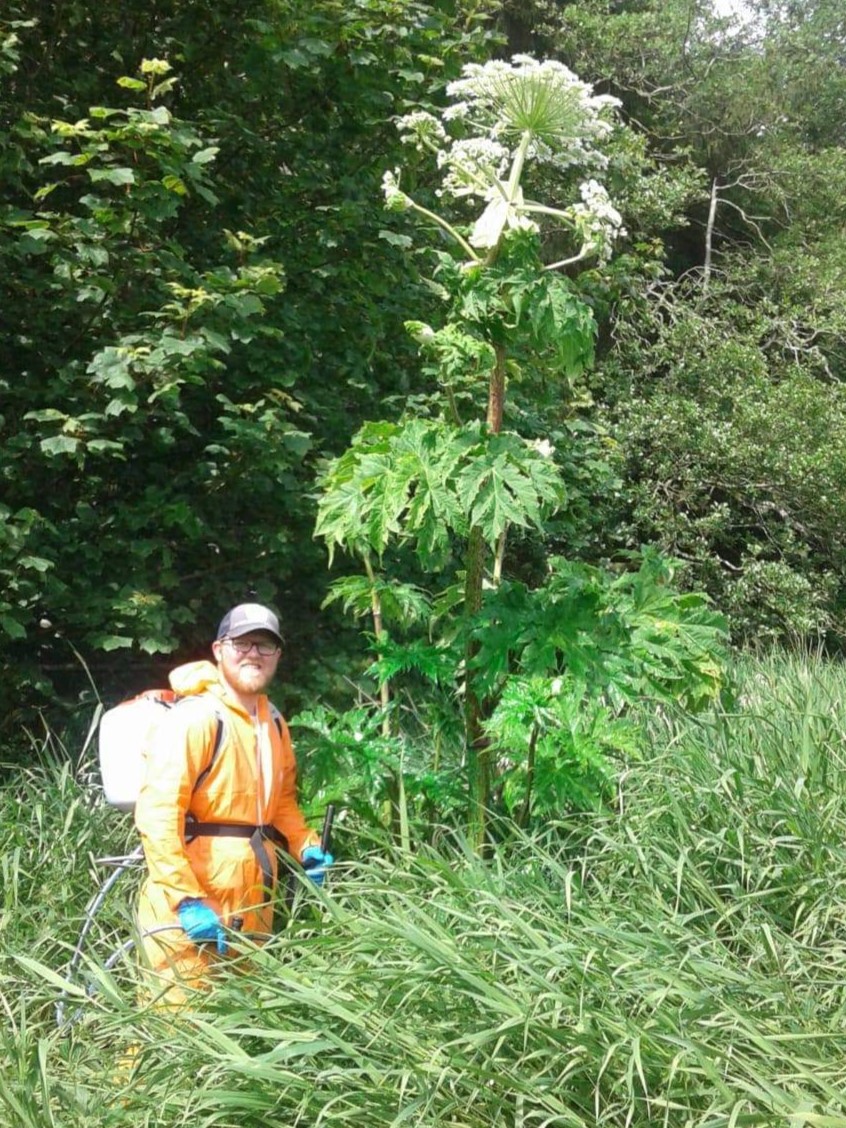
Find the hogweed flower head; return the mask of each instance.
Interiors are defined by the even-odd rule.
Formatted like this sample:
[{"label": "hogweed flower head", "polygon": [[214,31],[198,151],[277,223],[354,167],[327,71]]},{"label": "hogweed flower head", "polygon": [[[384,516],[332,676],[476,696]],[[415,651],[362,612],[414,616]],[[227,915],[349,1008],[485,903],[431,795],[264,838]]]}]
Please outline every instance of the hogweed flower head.
[{"label": "hogweed flower head", "polygon": [[502,180],[509,166],[511,154],[507,146],[490,138],[473,137],[456,141],[449,147],[440,151],[438,155],[438,164],[445,172],[442,191],[457,198],[469,195],[485,196],[493,182]]},{"label": "hogweed flower head", "polygon": [[513,143],[528,135],[536,159],[567,165],[599,155],[593,145],[608,136],[613,126],[606,116],[608,110],[620,104],[618,100],[604,95],[595,96],[591,86],[581,81],[565,65],[553,60],[538,61],[528,55],[516,55],[511,62],[493,60],[483,64],[467,64],[463,69],[463,77],[449,84],[446,92],[455,102],[453,116],[459,117],[477,133]]},{"label": "hogweed flower head", "polygon": [[[598,181],[588,179],[582,187],[582,199],[568,208],[552,208],[524,200],[521,182],[526,163],[549,163],[565,169],[576,165],[591,170],[607,167],[601,144],[613,129],[612,112],[619,100],[598,94],[560,62],[517,55],[509,62],[498,60],[464,66],[461,78],[447,85],[451,105],[439,117],[424,111],[408,114],[397,121],[403,140],[435,155],[443,177],[438,196],[477,200],[485,205],[467,241],[450,223],[418,205],[399,190],[396,174],[385,174],[383,184],[387,205],[392,211],[412,207],[450,233],[474,261],[480,261],[477,252],[494,252],[507,231],[517,229],[538,231],[535,215],[546,214],[566,224],[581,243],[580,253],[555,267],[593,255],[608,259],[614,241],[623,231],[621,218]],[[462,138],[453,141],[446,128],[454,123]]]},{"label": "hogweed flower head", "polygon": [[433,115],[424,111],[417,111],[399,118],[397,122],[397,127],[404,143],[413,145],[420,152],[427,150],[436,150],[449,143],[449,138],[441,122]]},{"label": "hogweed flower head", "polygon": [[613,206],[605,188],[595,180],[591,179],[580,185],[581,203],[576,203],[566,210],[575,231],[581,239],[583,247],[597,256],[603,263],[611,257],[614,242],[621,236],[626,234],[621,215]]},{"label": "hogweed flower head", "polygon": [[536,453],[545,458],[551,458],[557,448],[547,439],[544,439],[535,439],[528,444]]}]

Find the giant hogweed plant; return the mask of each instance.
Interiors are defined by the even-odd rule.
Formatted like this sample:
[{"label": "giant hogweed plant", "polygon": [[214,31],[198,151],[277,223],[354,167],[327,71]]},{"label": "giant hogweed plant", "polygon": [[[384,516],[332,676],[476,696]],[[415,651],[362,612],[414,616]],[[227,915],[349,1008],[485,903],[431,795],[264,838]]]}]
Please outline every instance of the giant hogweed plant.
[{"label": "giant hogweed plant", "polygon": [[[567,491],[548,436],[522,434],[506,425],[509,380],[530,397],[538,381],[560,380],[563,393],[592,361],[596,323],[570,277],[580,263],[607,261],[624,226],[598,178],[607,162],[602,150],[614,127],[615,99],[599,96],[561,64],[518,55],[514,60],[472,64],[448,88],[449,103],[440,115],[418,111],[399,120],[399,129],[418,154],[433,157],[439,174],[438,213],[404,191],[400,169],[385,172],[383,187],[388,210],[407,213],[432,233],[432,286],[443,299],[443,324],[408,321],[433,385],[398,422],[368,422],[324,473],[316,531],[327,543],[331,565],[336,547],[360,559],[364,574],[338,580],[331,595],[355,615],[372,619],[382,747],[395,747],[392,769],[395,786],[409,762],[397,704],[397,678],[412,674],[462,713],[460,763],[466,772],[467,812],[473,841],[484,841],[488,813],[495,796],[525,821],[555,805],[601,802],[611,775],[606,752],[631,748],[632,734],[622,732],[613,714],[636,684],[699,698],[717,693],[721,674],[711,655],[723,628],[701,600],[687,604],[666,587],[668,575],[645,560],[628,588],[641,591],[640,612],[652,601],[651,640],[637,642],[637,616],[623,613],[620,582],[597,571],[577,578],[562,559],[548,562],[548,582],[535,592],[514,581],[502,584],[508,530],[534,530],[542,539],[548,518],[568,505]],[[543,617],[537,608],[561,602],[554,591],[567,587],[568,621],[541,647],[526,635],[526,623]],[[545,204],[528,196],[531,173],[541,167],[567,201]],[[429,577],[443,576],[443,588],[433,594],[395,576],[398,561]],[[300,721],[325,732],[324,720],[312,715]],[[548,246],[569,247],[564,256],[548,255]]]}]

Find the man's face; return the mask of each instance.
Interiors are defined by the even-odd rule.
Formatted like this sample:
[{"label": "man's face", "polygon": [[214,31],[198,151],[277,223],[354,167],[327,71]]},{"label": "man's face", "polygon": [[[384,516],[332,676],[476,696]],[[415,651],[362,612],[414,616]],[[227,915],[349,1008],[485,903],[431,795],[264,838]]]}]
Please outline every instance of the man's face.
[{"label": "man's face", "polygon": [[250,632],[235,639],[225,639],[213,642],[213,652],[225,680],[239,693],[249,695],[262,693],[274,677],[280,654],[279,641],[269,632],[259,630]]}]

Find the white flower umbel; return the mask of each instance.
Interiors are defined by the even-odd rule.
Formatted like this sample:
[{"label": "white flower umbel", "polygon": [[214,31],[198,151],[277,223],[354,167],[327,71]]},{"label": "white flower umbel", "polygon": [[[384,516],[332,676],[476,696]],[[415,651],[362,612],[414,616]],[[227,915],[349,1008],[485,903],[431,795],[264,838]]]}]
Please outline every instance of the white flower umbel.
[{"label": "white flower umbel", "polygon": [[527,133],[534,144],[532,154],[535,159],[551,161],[559,165],[583,164],[596,157],[602,164],[602,155],[594,146],[594,142],[605,140],[613,126],[604,114],[621,103],[616,99],[605,95],[594,96],[591,86],[581,81],[564,64],[551,60],[538,61],[528,55],[516,55],[510,63],[500,60],[465,65],[462,78],[449,84],[446,92],[461,107],[460,118],[478,134],[497,140],[521,142]]},{"label": "white flower umbel", "polygon": [[[435,154],[444,178],[438,194],[485,204],[467,241],[451,224],[401,194],[395,182],[385,184],[386,199],[392,210],[410,206],[450,233],[474,262],[491,261],[507,231],[517,229],[537,230],[536,214],[555,217],[572,231],[581,246],[576,256],[551,265],[556,268],[592,255],[607,259],[614,240],[623,232],[622,221],[598,181],[588,179],[582,187],[582,200],[563,210],[524,200],[521,182],[526,162],[551,163],[562,169],[576,165],[597,170],[607,163],[600,146],[614,126],[609,116],[619,101],[605,95],[598,96],[561,63],[518,54],[510,63],[500,60],[464,66],[461,78],[447,86],[452,105],[443,111],[442,120],[427,112],[412,113],[398,120],[403,140]],[[445,126],[457,123],[463,134],[460,140],[451,140]]]},{"label": "white flower umbel", "polygon": [[549,265],[551,270],[586,257],[595,256],[602,262],[607,262],[611,257],[615,240],[626,234],[621,215],[613,206],[605,188],[594,179],[580,184],[581,203],[577,203],[565,210],[571,225],[582,245],[578,256]]},{"label": "white flower umbel", "polygon": [[551,458],[555,451],[555,446],[547,439],[535,439],[528,444],[536,453],[545,458]]},{"label": "white flower umbel", "polygon": [[456,198],[471,195],[486,197],[491,185],[499,181],[506,175],[511,159],[511,152],[506,145],[487,138],[474,137],[457,141],[438,152],[438,165],[445,171],[442,191]]},{"label": "white flower umbel", "polygon": [[421,152],[428,150],[437,152],[441,146],[449,143],[449,138],[440,121],[430,113],[422,111],[418,111],[402,117],[398,119],[397,125],[403,142],[414,145],[417,150]]}]

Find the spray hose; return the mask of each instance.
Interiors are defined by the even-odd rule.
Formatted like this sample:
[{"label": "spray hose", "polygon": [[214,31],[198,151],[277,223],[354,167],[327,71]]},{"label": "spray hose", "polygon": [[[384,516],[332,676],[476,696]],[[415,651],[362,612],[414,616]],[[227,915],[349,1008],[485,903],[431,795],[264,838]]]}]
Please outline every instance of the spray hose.
[{"label": "spray hose", "polygon": [[[139,845],[131,854],[124,857],[112,857],[99,859],[100,863],[113,865],[117,867],[91,900],[86,908],[82,927],[66,970],[66,977],[69,981],[75,974],[81,960],[85,941],[93,925],[95,916],[112,888],[126,871],[137,866],[143,859],[143,848]],[[65,1005],[68,995],[67,990],[63,990],[55,1006],[56,1022],[60,1030],[66,1030],[77,1021],[83,1011],[79,1007],[69,1018],[65,1018]],[[329,851],[336,805],[329,803],[326,808],[321,832],[320,847],[325,854]],[[137,939],[133,937],[123,942],[107,959],[102,966],[103,971],[109,971],[137,945]],[[241,938],[258,942],[268,939],[268,934],[243,934],[243,916],[235,915],[231,919],[228,927],[224,925],[225,932],[238,933]],[[154,927],[142,933],[140,939],[168,931],[183,931],[180,924],[168,924]],[[90,998],[96,993],[96,985],[90,982],[84,993]]]}]

